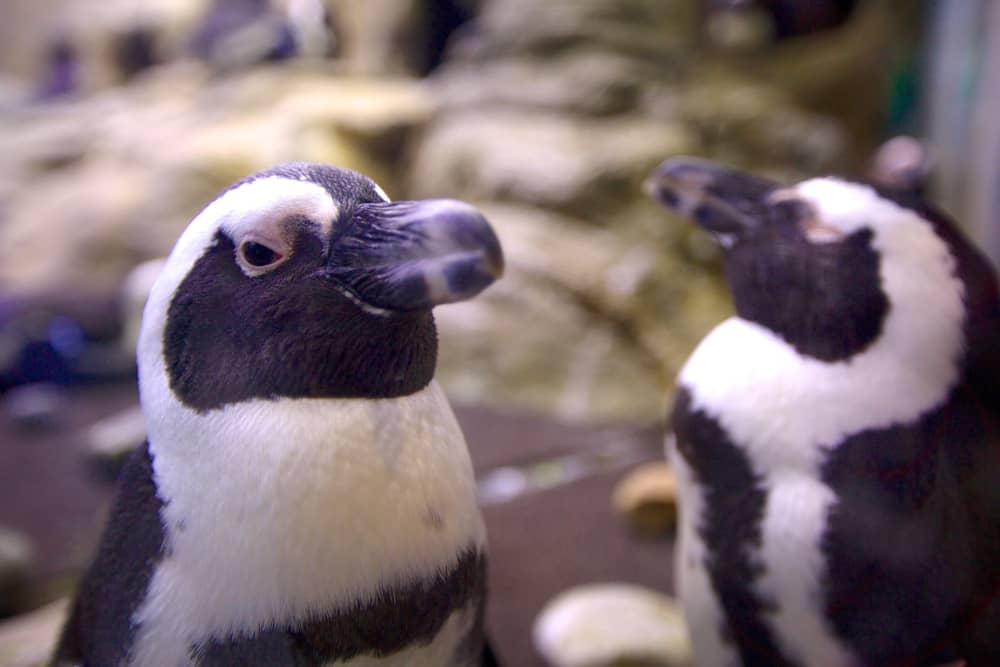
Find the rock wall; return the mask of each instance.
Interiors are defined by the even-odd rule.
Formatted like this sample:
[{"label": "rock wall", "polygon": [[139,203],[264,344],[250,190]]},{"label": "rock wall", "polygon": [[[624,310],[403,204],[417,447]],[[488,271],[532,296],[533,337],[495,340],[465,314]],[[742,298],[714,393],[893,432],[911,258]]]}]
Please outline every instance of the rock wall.
[{"label": "rock wall", "polygon": [[[426,49],[418,37],[436,0],[368,3],[332,0],[328,4],[340,41],[340,60],[308,60],[232,71],[183,59],[149,70],[126,85],[112,86],[113,77],[69,100],[6,110],[0,123],[0,290],[18,293],[86,282],[96,289],[114,289],[133,265],[166,252],[187,221],[224,186],[250,172],[286,160],[318,160],[355,168],[376,178],[395,198],[445,196],[464,198],[481,205],[498,228],[508,256],[509,274],[479,300],[440,309],[442,348],[440,375],[458,400],[511,405],[583,419],[661,419],[674,375],[697,340],[728,313],[728,302],[715,273],[716,257],[700,234],[668,216],[642,193],[642,181],[657,163],[674,154],[697,154],[784,178],[852,169],[878,121],[866,113],[817,113],[829,99],[867,99],[844,95],[849,81],[881,81],[877,63],[885,31],[887,1],[873,0],[846,25],[794,44],[757,44],[751,52],[711,48],[704,35],[700,0],[485,0],[465,4],[479,15],[454,34],[442,64],[428,80],[387,75],[415,71]],[[77,3],[61,17],[98,43],[138,20],[134,3],[121,0],[100,5]],[[158,0],[143,13],[180,43],[207,0]]]},{"label": "rock wall", "polygon": [[[807,110],[798,84],[771,83],[794,62],[783,47],[761,47],[752,65],[729,51],[706,48],[701,30],[702,3],[692,0],[494,0],[483,3],[481,16],[453,42],[449,59],[430,81],[439,108],[415,149],[407,190],[415,196],[458,196],[478,202],[490,212],[511,258],[509,276],[477,301],[441,310],[443,341],[442,369],[455,394],[468,401],[503,401],[576,418],[661,419],[676,372],[698,340],[730,310],[714,268],[714,255],[698,232],[667,216],[643,194],[642,183],[655,165],[671,154],[702,155],[780,177],[849,170],[856,155],[866,153],[866,137],[849,133],[844,119]],[[817,89],[832,95],[845,79],[863,77],[873,54],[870,19],[863,15],[820,44],[826,54],[837,52],[844,66],[815,76],[809,95]],[[850,40],[864,33],[870,37],[854,45]]]}]

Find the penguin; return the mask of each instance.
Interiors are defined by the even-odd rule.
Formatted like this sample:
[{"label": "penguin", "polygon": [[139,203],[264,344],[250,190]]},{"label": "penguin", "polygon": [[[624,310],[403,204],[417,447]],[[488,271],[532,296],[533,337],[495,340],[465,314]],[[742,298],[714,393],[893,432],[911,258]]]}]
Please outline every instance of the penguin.
[{"label": "penguin", "polygon": [[674,157],[658,167],[647,182],[648,191],[666,207],[689,218],[718,241],[736,314],[709,332],[679,371],[667,447],[679,481],[680,518],[674,577],[691,630],[697,664],[704,666],[935,666],[961,659],[970,667],[1000,664],[1000,317],[996,279],[990,265],[943,214],[918,199],[835,177],[815,178],[789,186],[704,160]]},{"label": "penguin", "polygon": [[473,297],[502,274],[504,254],[488,222],[474,207],[455,200],[391,201],[373,181],[351,170],[298,162],[276,167],[235,183],[200,212],[178,239],[147,299],[137,347],[140,401],[147,428],[147,442],[126,464],[95,559],[82,578],[54,657],[54,664],[105,667],[342,665],[435,667],[491,664],[483,633],[487,556],[484,524],[476,503],[476,486],[464,437],[434,375],[437,347],[432,307]]}]

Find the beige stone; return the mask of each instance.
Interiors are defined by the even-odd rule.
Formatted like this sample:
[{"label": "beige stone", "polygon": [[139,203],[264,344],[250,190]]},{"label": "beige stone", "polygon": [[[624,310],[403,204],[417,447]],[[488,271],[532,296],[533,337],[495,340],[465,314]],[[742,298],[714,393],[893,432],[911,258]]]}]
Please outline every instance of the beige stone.
[{"label": "beige stone", "polygon": [[41,667],[46,664],[53,650],[67,612],[69,601],[64,599],[49,604],[31,613],[0,622],[0,667]]},{"label": "beige stone", "polygon": [[616,485],[612,498],[612,505],[617,513],[624,518],[637,534],[644,537],[658,537],[671,533],[676,526],[677,516],[677,483],[672,469],[664,462],[654,462],[637,467],[624,476]]},{"label": "beige stone", "polygon": [[533,625],[533,638],[536,649],[552,667],[692,667],[693,660],[684,617],[675,600],[658,592],[635,585],[622,583],[603,583],[578,586],[562,593],[546,604]]},{"label": "beige stone", "polygon": [[495,228],[506,253],[507,265],[504,277],[476,299],[435,310],[442,339],[438,375],[458,399],[473,402],[491,402],[544,411],[573,419],[661,419],[665,411],[665,396],[682,361],[707,329],[729,311],[721,286],[708,276],[690,281],[675,280],[683,265],[662,248],[563,216],[523,206],[480,202],[480,208]]},{"label": "beige stone", "polygon": [[628,224],[628,220],[607,217],[617,208],[642,195],[640,185],[652,168],[668,155],[697,152],[698,145],[682,127],[639,117],[618,117],[611,119],[580,118],[552,113],[512,110],[451,112],[430,125],[410,172],[411,191],[418,196],[454,195],[476,199],[493,199],[526,203],[570,213],[601,225]]}]

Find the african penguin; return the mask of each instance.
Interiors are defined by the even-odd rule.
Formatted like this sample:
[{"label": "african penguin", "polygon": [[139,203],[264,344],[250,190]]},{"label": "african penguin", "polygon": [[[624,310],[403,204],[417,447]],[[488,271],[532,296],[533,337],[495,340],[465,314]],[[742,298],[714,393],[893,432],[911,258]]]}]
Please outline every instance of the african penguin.
[{"label": "african penguin", "polygon": [[924,204],[838,178],[817,178],[787,186],[702,160],[678,157],[661,164],[646,186],[667,207],[689,217],[718,240],[737,315],[717,326],[699,345],[679,373],[668,448],[680,482],[681,519],[675,578],[690,626],[699,666],[931,666],[962,658],[969,666],[1000,665],[1000,320],[996,279],[989,265],[945,217]]},{"label": "african penguin", "polygon": [[468,450],[449,405],[434,377],[437,346],[432,306],[473,297],[502,274],[502,250],[488,222],[472,207],[456,200],[390,201],[374,182],[353,171],[318,165],[290,163],[238,181],[208,205],[179,238],[147,300],[137,350],[141,402],[149,441],[127,464],[94,562],[83,578],[55,656],[55,663],[111,666],[320,665],[440,667],[479,665],[484,655],[485,537]]}]

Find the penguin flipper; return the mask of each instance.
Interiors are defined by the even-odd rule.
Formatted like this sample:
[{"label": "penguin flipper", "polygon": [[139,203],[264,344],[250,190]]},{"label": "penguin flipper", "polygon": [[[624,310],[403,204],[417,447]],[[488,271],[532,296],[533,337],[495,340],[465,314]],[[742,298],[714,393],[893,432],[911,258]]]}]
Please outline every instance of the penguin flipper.
[{"label": "penguin flipper", "polygon": [[59,667],[66,664],[99,665],[122,665],[132,646],[136,629],[131,618],[142,602],[156,566],[164,553],[164,529],[160,516],[162,501],[157,497],[148,442],[129,457],[118,481],[117,489],[95,558],[81,580],[67,620],[53,656],[52,664]]}]

